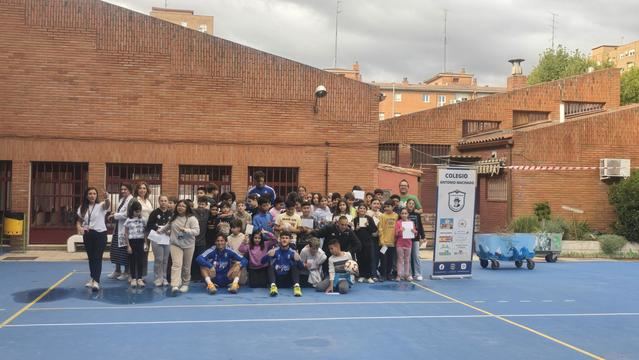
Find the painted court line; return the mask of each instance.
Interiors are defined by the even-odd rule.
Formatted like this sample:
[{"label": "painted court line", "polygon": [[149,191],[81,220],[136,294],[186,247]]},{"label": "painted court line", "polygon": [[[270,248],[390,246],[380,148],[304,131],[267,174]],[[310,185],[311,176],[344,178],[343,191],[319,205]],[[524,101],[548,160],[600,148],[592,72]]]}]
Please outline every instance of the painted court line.
[{"label": "painted court line", "polygon": [[290,303],[254,303],[232,304],[212,304],[190,305],[140,305],[118,306],[97,306],[75,307],[37,307],[29,309],[29,311],[53,311],[76,310],[116,310],[139,309],[154,309],[177,308],[222,308],[245,307],[273,307],[296,306],[336,305],[379,305],[396,304],[400,305],[405,304],[455,304],[451,301],[373,301],[371,302],[312,302]]},{"label": "painted court line", "polygon": [[352,321],[361,320],[399,320],[422,319],[484,319],[488,318],[531,317],[544,317],[548,318],[559,317],[576,317],[639,316],[639,313],[575,313],[571,314],[495,314],[491,315],[485,314],[457,315],[417,315],[395,316],[366,316],[358,317],[294,318],[264,318],[242,319],[229,319],[223,320],[219,319],[205,320],[177,320],[155,321],[134,321],[112,322],[93,322],[71,323],[40,323],[12,324],[5,326],[14,328],[35,327],[61,327],[84,326],[114,326],[137,325],[168,325],[191,324],[235,323],[254,323],[287,322],[322,321],[327,321],[348,320]]},{"label": "painted court line", "polygon": [[581,354],[597,360],[603,360],[604,358],[589,352],[585,350],[565,342],[524,325],[511,320],[503,316],[497,315],[469,304],[437,291],[424,286],[415,282],[411,283],[431,293],[435,294],[469,308],[477,311],[483,314],[488,315],[514,326],[539,336],[575,351]]},{"label": "painted court line", "polygon": [[0,329],[1,329],[7,326],[14,320],[34,305],[48,294],[54,289],[74,274],[73,270],[52,285],[35,299],[10,317],[0,324]]}]

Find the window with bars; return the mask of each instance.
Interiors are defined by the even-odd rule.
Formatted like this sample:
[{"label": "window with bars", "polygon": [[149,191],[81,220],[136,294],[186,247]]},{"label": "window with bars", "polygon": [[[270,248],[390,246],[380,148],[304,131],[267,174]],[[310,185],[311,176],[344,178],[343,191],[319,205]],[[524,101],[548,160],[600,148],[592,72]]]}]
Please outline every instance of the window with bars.
[{"label": "window with bars", "polygon": [[517,127],[526,125],[531,124],[537,122],[548,120],[550,112],[534,111],[522,111],[514,110],[513,113],[513,127]]},{"label": "window with bars", "polygon": [[399,144],[380,144],[379,149],[378,162],[388,164],[395,165],[399,165]]},{"label": "window with bars", "polygon": [[31,177],[31,225],[36,228],[73,228],[76,220],[76,211],[81,203],[83,193],[88,186],[88,163],[38,162],[33,162]]},{"label": "window with bars", "polygon": [[487,201],[507,201],[508,191],[508,185],[506,176],[492,176],[486,178],[487,184]]},{"label": "window with bars", "polygon": [[158,199],[161,192],[161,182],[162,166],[159,164],[107,164],[106,169],[107,174],[106,179],[107,191],[111,196],[112,208],[118,205],[120,184],[131,184],[134,191],[136,184],[144,181],[148,186],[149,198],[154,208],[158,206]]},{"label": "window with bars", "polygon": [[299,185],[298,180],[299,168],[293,167],[248,167],[248,188],[250,188],[254,185],[253,174],[257,171],[262,171],[265,175],[265,184],[273,188],[278,198],[281,197],[285,198],[288,193],[296,191]]},{"label": "window with bars", "polygon": [[448,160],[442,157],[450,155],[450,145],[424,144],[411,144],[410,151],[411,149],[411,166],[428,165],[433,165],[446,164]]},{"label": "window with bars", "polygon": [[597,103],[575,102],[564,102],[564,113],[566,117],[578,116],[579,115],[594,112],[604,111],[603,110],[605,103]]},{"label": "window with bars", "polygon": [[494,130],[499,129],[500,123],[499,121],[470,120],[462,120],[462,136],[468,136]]},{"label": "window with bars", "polygon": [[0,211],[3,212],[9,209],[11,201],[10,197],[11,191],[11,161],[0,161]]},{"label": "window with bars", "polygon": [[196,201],[195,197],[198,187],[205,187],[214,182],[220,189],[220,193],[229,192],[231,191],[231,166],[206,166],[184,165],[180,165],[179,168],[178,194],[180,199],[190,198]]}]

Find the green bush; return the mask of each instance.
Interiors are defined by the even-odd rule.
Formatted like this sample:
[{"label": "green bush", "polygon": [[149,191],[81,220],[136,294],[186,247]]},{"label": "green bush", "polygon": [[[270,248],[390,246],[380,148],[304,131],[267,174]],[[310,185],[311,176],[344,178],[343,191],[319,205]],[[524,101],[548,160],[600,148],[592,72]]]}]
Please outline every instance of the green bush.
[{"label": "green bush", "polygon": [[628,241],[625,237],[617,235],[602,235],[598,237],[600,243],[602,251],[606,254],[611,256],[619,252],[622,248]]},{"label": "green bush", "polygon": [[508,226],[508,230],[515,233],[535,233],[540,231],[540,224],[536,216],[523,216],[514,219]]},{"label": "green bush", "polygon": [[542,222],[542,221],[551,219],[551,210],[550,206],[548,202],[543,202],[539,203],[536,203],[534,208],[534,212],[537,217],[538,221]]},{"label": "green bush", "polygon": [[590,240],[592,232],[590,225],[585,221],[579,221],[574,219],[566,223],[565,234],[564,238],[572,240]]},{"label": "green bush", "polygon": [[630,241],[636,242],[639,241],[639,171],[634,171],[630,177],[618,183],[611,186],[609,192],[609,200],[615,210],[617,215],[617,219],[614,225],[614,229],[616,234],[626,237]]},{"label": "green bush", "polygon": [[568,226],[566,222],[562,218],[556,217],[558,218],[553,218],[546,220],[541,221],[540,231],[547,233],[566,233]]}]

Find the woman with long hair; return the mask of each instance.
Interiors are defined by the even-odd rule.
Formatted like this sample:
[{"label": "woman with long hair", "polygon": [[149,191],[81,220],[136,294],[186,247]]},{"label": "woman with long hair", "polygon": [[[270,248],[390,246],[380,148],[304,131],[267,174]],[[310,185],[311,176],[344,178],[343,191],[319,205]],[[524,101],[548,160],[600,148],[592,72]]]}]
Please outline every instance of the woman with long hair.
[{"label": "woman with long hair", "polygon": [[170,236],[170,242],[171,246],[170,251],[172,261],[171,270],[171,290],[174,295],[178,292],[186,293],[189,289],[189,284],[191,277],[191,266],[195,245],[195,237],[200,233],[200,227],[197,219],[193,214],[191,207],[188,202],[184,200],[180,200],[176,205],[174,213],[170,222],[159,232],[168,232]]},{"label": "woman with long hair", "polygon": [[[120,184],[120,198],[119,203],[114,214],[109,216],[109,220],[115,220],[115,226],[112,239],[110,255],[111,257],[111,262],[116,265],[114,271],[107,278],[121,280],[128,280],[129,271],[128,266],[128,250],[124,235],[125,230],[124,223],[128,217],[127,214],[129,203],[133,200],[132,191],[132,186],[129,184]],[[124,274],[122,271],[122,267],[124,267]]]},{"label": "woman with long hair", "polygon": [[84,247],[88,257],[91,279],[84,285],[95,291],[99,290],[100,279],[102,267],[102,259],[104,251],[106,247],[107,239],[106,215],[110,208],[110,201],[107,193],[104,196],[104,201],[98,203],[98,190],[94,187],[90,187],[85,190],[82,200],[82,203],[77,212],[77,218],[76,225],[78,234],[83,236]]},{"label": "woman with long hair", "polygon": [[[145,182],[139,182],[136,186],[134,193],[135,200],[140,203],[141,207],[141,216],[145,223],[148,223],[148,220],[151,213],[154,210],[153,205],[149,198],[150,196],[150,190],[148,184]],[[148,266],[149,241],[145,238],[144,245],[144,252],[142,258],[142,276],[147,276]]]}]

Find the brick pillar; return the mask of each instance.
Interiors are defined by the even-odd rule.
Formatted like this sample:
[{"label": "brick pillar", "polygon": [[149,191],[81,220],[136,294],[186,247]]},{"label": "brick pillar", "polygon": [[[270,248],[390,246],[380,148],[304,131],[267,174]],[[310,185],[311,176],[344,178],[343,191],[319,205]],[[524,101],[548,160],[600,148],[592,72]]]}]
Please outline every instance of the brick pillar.
[{"label": "brick pillar", "polygon": [[106,189],[106,163],[89,163],[88,174],[88,185],[98,188],[100,198]]},{"label": "brick pillar", "polygon": [[[244,200],[246,196],[249,184],[247,183],[248,175],[248,164],[243,161],[241,161],[237,165],[232,166],[231,181],[231,188],[236,194],[236,198]],[[243,158],[239,159],[243,160]]]},{"label": "brick pillar", "polygon": [[411,157],[410,144],[400,144],[399,147],[399,162],[398,166],[401,167],[410,168],[411,166]]},{"label": "brick pillar", "polygon": [[11,186],[11,199],[10,210],[20,212],[24,212],[28,218],[30,201],[29,195],[30,185],[30,161],[12,161]]},{"label": "brick pillar", "polygon": [[174,164],[162,163],[162,183],[161,190],[162,194],[169,196],[177,196],[178,194],[179,164]]},{"label": "brick pillar", "polygon": [[517,89],[526,87],[528,86],[527,81],[527,76],[521,75],[512,75],[507,78],[507,90],[509,91]]}]

